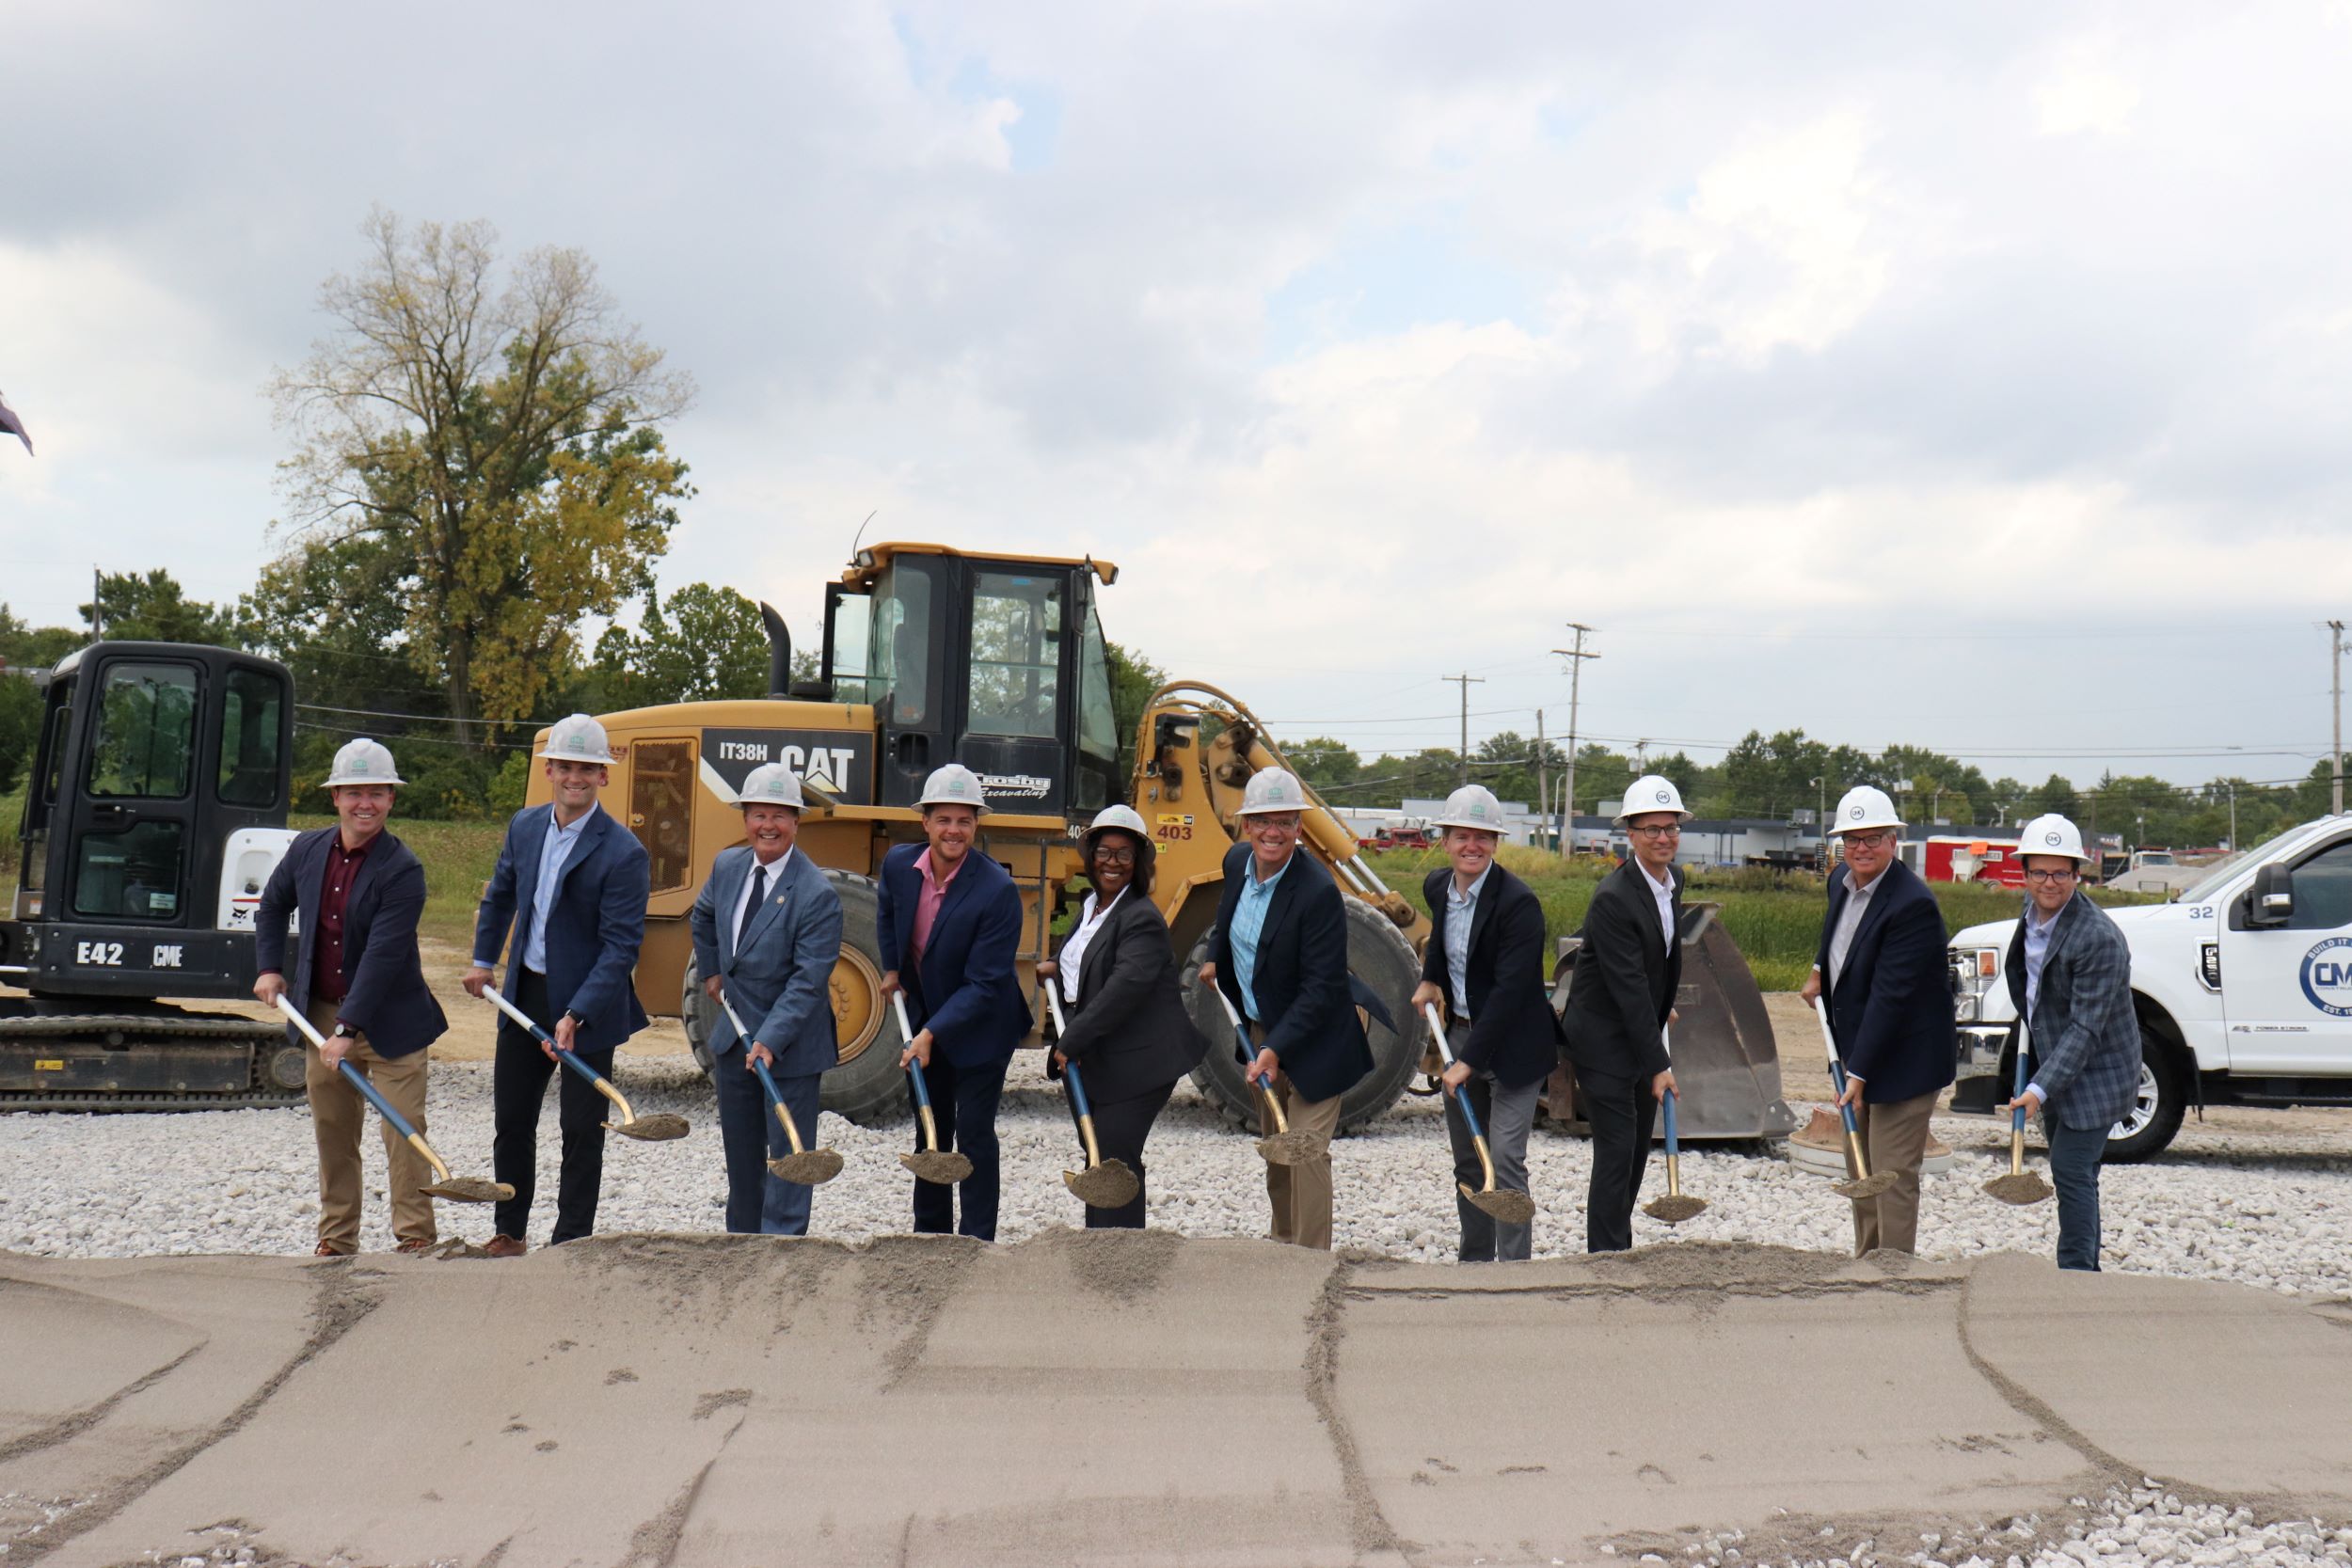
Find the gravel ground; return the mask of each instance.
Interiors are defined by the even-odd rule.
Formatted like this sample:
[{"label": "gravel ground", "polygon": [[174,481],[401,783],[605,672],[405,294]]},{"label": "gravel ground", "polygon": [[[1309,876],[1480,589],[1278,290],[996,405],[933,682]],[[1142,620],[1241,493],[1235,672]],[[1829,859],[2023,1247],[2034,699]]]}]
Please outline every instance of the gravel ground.
[{"label": "gravel ground", "polygon": [[[301,1109],[160,1115],[0,1116],[0,1247],[44,1255],[98,1257],[225,1252],[307,1254],[315,1243],[315,1163],[309,1116]],[[2257,1117],[2227,1127],[2189,1125],[2168,1155],[2150,1164],[2108,1168],[2103,1180],[2107,1267],[2242,1282],[2294,1294],[2352,1291],[2352,1126],[2271,1131]],[[1334,1148],[1338,1244],[1425,1262],[1452,1257],[1457,1222],[1437,1104],[1411,1098],[1370,1132]],[[724,1186],[711,1097],[688,1057],[624,1057],[623,1084],[640,1112],[675,1111],[695,1124],[689,1137],[666,1144],[609,1140],[600,1230],[719,1230]],[[1838,1250],[1851,1246],[1850,1211],[1816,1178],[1763,1153],[1687,1149],[1684,1187],[1711,1207],[1678,1228],[1636,1215],[1636,1243],[1686,1236]],[[1151,1224],[1198,1237],[1261,1234],[1265,1218],[1260,1164],[1247,1138],[1223,1123],[1186,1083],[1155,1130],[1150,1150]],[[1920,1244],[1924,1256],[1952,1259],[1992,1250],[2055,1251],[2055,1203],[2016,1210],[1982,1195],[1980,1182],[2006,1168],[2006,1127],[1976,1117],[1938,1117],[1935,1133],[1962,1153],[1952,1171],[1927,1179]],[[1057,1175],[1079,1158],[1058,1087],[1042,1080],[1041,1053],[1017,1056],[1000,1118],[1007,1174],[999,1235],[1009,1241],[1082,1220]],[[815,1231],[851,1241],[907,1227],[910,1180],[895,1157],[910,1145],[910,1123],[869,1131],[826,1116],[821,1137],[846,1157],[844,1173],[816,1195]],[[431,1082],[430,1138],[458,1174],[490,1174],[490,1069],[487,1062],[436,1062]],[[1579,1252],[1589,1155],[1585,1141],[1539,1127],[1530,1151],[1539,1257]],[[530,1239],[543,1243],[550,1227],[558,1145],[551,1101],[542,1124],[540,1196]],[[366,1143],[370,1193],[362,1246],[389,1247],[381,1145]],[[490,1229],[487,1209],[441,1204],[443,1233],[483,1241]],[[1662,1190],[1662,1169],[1654,1162],[1647,1194]]]}]

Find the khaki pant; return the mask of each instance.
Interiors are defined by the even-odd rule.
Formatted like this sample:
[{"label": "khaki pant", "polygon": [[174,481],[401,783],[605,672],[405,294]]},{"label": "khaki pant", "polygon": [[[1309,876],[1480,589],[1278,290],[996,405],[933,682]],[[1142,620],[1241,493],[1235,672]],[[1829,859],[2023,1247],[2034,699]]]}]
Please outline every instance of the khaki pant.
[{"label": "khaki pant", "polygon": [[[1899,1172],[1897,1182],[1878,1197],[1853,1202],[1857,1257],[1879,1248],[1915,1253],[1920,1200],[1920,1168],[1930,1133],[1931,1119],[1940,1090],[1904,1101],[1876,1105],[1864,1102],[1854,1105],[1858,1134],[1873,1173]],[[1847,1157],[1850,1177],[1858,1176],[1850,1148]]]},{"label": "khaki pant", "polygon": [[[1333,1185],[1328,1153],[1310,1163],[1292,1166],[1266,1164],[1266,1185],[1271,1210],[1271,1238],[1278,1242],[1327,1251],[1332,1247],[1333,1215]],[[1342,1096],[1317,1101],[1307,1101],[1296,1093],[1286,1073],[1277,1072],[1273,1085],[1290,1130],[1316,1133],[1327,1144],[1339,1127]],[[1273,1115],[1260,1096],[1259,1108],[1262,1132],[1270,1136],[1276,1130]]]},{"label": "khaki pant", "polygon": [[[320,1165],[319,1241],[342,1255],[358,1252],[362,1211],[361,1132],[373,1109],[313,1046],[306,1045],[306,1083]],[[432,1242],[437,1238],[432,1199],[420,1190],[437,1179],[431,1165],[385,1121],[381,1130],[388,1155],[392,1227],[396,1240]],[[345,1057],[422,1136],[426,1130],[426,1052],[419,1051],[389,1061],[377,1055],[361,1036],[351,1043]],[[335,1023],[336,1004],[321,999],[309,1011],[310,1022],[324,1036],[330,1035]]]}]

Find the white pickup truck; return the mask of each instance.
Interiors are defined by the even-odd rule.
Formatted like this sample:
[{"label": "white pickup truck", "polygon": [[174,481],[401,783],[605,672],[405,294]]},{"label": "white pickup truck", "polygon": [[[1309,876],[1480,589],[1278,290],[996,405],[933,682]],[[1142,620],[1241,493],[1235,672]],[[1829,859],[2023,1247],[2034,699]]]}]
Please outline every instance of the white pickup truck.
[{"label": "white pickup truck", "polygon": [[[2106,1160],[2122,1163],[2149,1158],[2169,1144],[2190,1105],[2352,1105],[2352,813],[2296,827],[2183,890],[2171,903],[2110,910],[2131,948],[2133,994],[2144,1044],[2138,1102],[2111,1132]],[[1994,1113],[2010,1097],[2014,1014],[2001,966],[2018,922],[2011,920],[1969,927],[1951,941],[1951,966],[1961,1030],[1955,1112]]]}]

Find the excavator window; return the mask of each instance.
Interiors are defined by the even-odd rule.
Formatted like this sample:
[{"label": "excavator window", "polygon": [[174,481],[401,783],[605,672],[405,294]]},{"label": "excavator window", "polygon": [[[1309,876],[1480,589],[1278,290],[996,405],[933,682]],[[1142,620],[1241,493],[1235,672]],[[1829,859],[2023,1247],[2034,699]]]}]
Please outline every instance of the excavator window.
[{"label": "excavator window", "polygon": [[260,672],[241,669],[229,672],[225,683],[225,701],[217,789],[219,799],[228,804],[262,808],[277,805],[279,793],[279,743],[284,689],[279,680]]},{"label": "excavator window", "polygon": [[988,736],[1057,738],[1064,578],[983,571],[977,574],[973,594],[968,727],[972,732]]},{"label": "excavator window", "polygon": [[104,799],[178,799],[188,793],[194,757],[194,733],[198,701],[198,673],[192,666],[118,662],[107,667],[87,787],[89,796]]}]

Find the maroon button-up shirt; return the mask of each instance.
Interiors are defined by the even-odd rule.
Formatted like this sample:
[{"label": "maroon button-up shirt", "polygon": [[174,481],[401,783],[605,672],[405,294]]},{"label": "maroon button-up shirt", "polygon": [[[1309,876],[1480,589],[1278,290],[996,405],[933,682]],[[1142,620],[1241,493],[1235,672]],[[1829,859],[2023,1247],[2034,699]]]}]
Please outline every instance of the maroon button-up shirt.
[{"label": "maroon button-up shirt", "polygon": [[373,840],[355,850],[345,850],[339,832],[330,841],[319,905],[313,980],[313,995],[340,1003],[346,995],[347,988],[343,971],[343,919],[350,891]]}]

